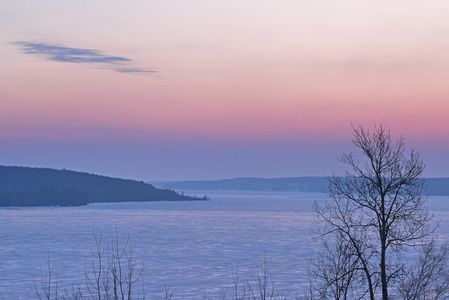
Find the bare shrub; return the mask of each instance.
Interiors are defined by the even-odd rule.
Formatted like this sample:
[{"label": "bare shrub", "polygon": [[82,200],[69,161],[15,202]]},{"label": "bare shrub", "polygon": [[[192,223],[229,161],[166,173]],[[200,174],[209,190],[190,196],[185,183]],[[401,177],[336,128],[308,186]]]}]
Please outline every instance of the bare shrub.
[{"label": "bare shrub", "polygon": [[241,280],[239,272],[237,268],[232,268],[233,287],[232,296],[228,298],[227,295],[226,290],[222,290],[221,295],[222,300],[232,300],[230,299],[239,300],[284,300],[288,297],[280,290],[275,282],[271,273],[269,270],[266,258],[262,263],[258,265],[255,275],[250,279]]},{"label": "bare shrub", "polygon": [[[69,290],[58,290],[58,281],[54,273],[54,268],[55,264],[50,259],[50,254],[47,255],[45,271],[41,271],[40,282],[34,284],[34,294],[38,300],[144,300],[146,292],[142,281],[142,292],[135,285],[142,279],[143,265],[138,262],[133,252],[129,237],[128,236],[124,242],[120,241],[119,236],[116,229],[114,237],[108,245],[104,245],[102,235],[93,234],[95,242],[95,248],[92,252],[92,257],[89,263],[86,262],[85,271],[85,284],[84,288],[79,286],[73,287]],[[162,299],[171,299],[173,292],[170,287],[166,288],[166,297]]]}]

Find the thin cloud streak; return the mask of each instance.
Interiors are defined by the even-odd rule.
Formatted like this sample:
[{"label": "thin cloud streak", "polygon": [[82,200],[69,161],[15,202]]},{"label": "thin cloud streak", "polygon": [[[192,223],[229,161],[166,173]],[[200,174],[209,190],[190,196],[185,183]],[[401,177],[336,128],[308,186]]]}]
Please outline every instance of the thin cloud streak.
[{"label": "thin cloud streak", "polygon": [[34,55],[39,55],[45,58],[45,59],[60,62],[76,63],[89,64],[104,64],[109,66],[109,67],[117,72],[124,73],[151,73],[156,71],[142,69],[129,66],[132,61],[131,59],[125,57],[115,56],[109,56],[102,53],[102,51],[90,49],[86,49],[67,47],[43,43],[35,43],[19,41],[17,42],[12,42],[12,44],[20,46],[23,53]]},{"label": "thin cloud streak", "polygon": [[153,73],[157,71],[146,70],[135,68],[115,68],[113,69],[117,72],[124,73]]}]

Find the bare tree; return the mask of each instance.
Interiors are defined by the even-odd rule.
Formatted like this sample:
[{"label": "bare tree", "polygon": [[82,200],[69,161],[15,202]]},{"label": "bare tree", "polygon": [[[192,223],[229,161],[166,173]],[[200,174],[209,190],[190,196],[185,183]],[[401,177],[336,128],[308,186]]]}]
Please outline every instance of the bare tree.
[{"label": "bare tree", "polygon": [[337,232],[336,239],[333,244],[326,240],[322,240],[323,249],[319,254],[317,258],[311,262],[311,266],[309,269],[309,279],[314,282],[310,283],[309,299],[319,298],[320,299],[328,299],[343,300],[350,299],[360,280],[364,276],[358,276],[359,268],[359,259],[354,250],[353,245],[346,240],[344,235]]},{"label": "bare tree", "polygon": [[[252,280],[247,278],[245,281],[240,281],[239,272],[237,268],[232,268],[233,286],[233,294],[232,298],[236,300],[284,300],[288,298],[285,293],[279,289],[273,278],[268,266],[266,258],[263,262],[258,265],[256,272]],[[226,290],[221,290],[221,299],[227,300]]]},{"label": "bare tree", "polygon": [[[144,300],[146,296],[145,287],[139,295],[135,285],[141,278],[143,270],[142,264],[138,263],[133,253],[129,238],[129,236],[123,244],[119,239],[119,235],[116,229],[114,240],[113,238],[108,248],[105,246],[101,234],[97,235],[94,231],[95,248],[92,252],[92,258],[85,268],[85,287],[73,286],[71,290],[62,290],[58,289],[58,281],[54,273],[54,263],[51,262],[49,252],[47,255],[45,271],[41,271],[40,284],[34,283],[34,293],[37,299],[42,300],[140,300]],[[164,298],[168,300],[173,296],[174,290],[166,286]]]},{"label": "bare tree", "polygon": [[[102,234],[98,235],[93,231],[93,235],[95,240],[95,249],[91,250],[92,254],[92,258],[89,271],[85,267],[85,276],[87,289],[90,294],[92,299],[101,300],[103,293],[107,293],[108,289],[107,282],[107,267],[104,261],[104,254],[105,252],[103,248],[102,238]],[[106,295],[103,299],[107,299]]]},{"label": "bare tree", "polygon": [[172,286],[168,285],[164,284],[164,291],[162,297],[157,299],[158,300],[171,300],[173,296],[176,289],[171,287]]},{"label": "bare tree", "polygon": [[46,265],[46,269],[45,273],[41,268],[40,284],[37,284],[35,280],[34,285],[34,293],[37,299],[40,300],[46,299],[47,300],[54,299],[58,299],[58,282],[54,275],[54,269],[55,263],[51,261],[50,256],[49,250],[47,250],[47,257],[45,261]]},{"label": "bare tree", "polygon": [[449,252],[449,244],[444,244],[438,248],[434,239],[430,243],[423,245],[417,263],[411,266],[406,274],[406,278],[399,284],[399,290],[402,298],[408,300],[432,300],[449,299],[449,270],[448,266]]},{"label": "bare tree", "polygon": [[116,229],[114,240],[113,238],[108,249],[104,249],[101,233],[98,237],[94,232],[96,247],[92,252],[93,258],[91,262],[90,269],[86,268],[85,273],[86,283],[91,299],[102,300],[125,300],[138,299],[138,297],[133,295],[133,291],[135,291],[134,285],[141,277],[143,271],[143,267],[137,263],[135,256],[134,258],[129,236],[123,244],[119,242],[119,236]]},{"label": "bare tree", "polygon": [[[356,280],[358,292],[354,297],[361,298],[367,294],[371,300],[374,300],[378,288],[381,288],[382,300],[389,300],[389,287],[396,283],[406,271],[401,255],[405,250],[417,246],[435,230],[430,227],[431,217],[425,207],[425,199],[422,195],[425,183],[422,175],[425,166],[418,151],[412,150],[406,154],[404,138],[393,140],[389,130],[382,125],[377,125],[372,132],[362,127],[353,127],[353,143],[363,156],[361,161],[353,153],[340,155],[339,160],[350,167],[344,176],[333,176],[329,178],[329,194],[331,201],[323,207],[315,203],[313,207],[321,224],[319,236],[323,241],[336,242],[345,241],[344,258],[349,260],[351,268],[347,270],[352,277],[337,277],[337,279]],[[339,280],[334,280],[335,288],[340,284]],[[321,273],[329,271],[326,267]]]}]

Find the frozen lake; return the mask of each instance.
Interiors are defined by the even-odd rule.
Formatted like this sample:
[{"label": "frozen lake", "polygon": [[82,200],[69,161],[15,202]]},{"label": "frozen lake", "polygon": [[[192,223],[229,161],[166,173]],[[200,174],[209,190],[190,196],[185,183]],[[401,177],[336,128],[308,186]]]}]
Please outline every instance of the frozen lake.
[{"label": "frozen lake", "polygon": [[[12,208],[0,209],[0,299],[35,299],[33,292],[34,280],[39,281],[41,272],[46,267],[45,260],[48,253],[54,266],[54,272],[61,288],[68,288],[73,284],[84,285],[85,264],[90,262],[95,245],[93,233],[101,234],[106,243],[113,239],[116,229],[122,242],[129,235],[134,255],[144,266],[143,276],[150,300],[160,296],[166,284],[176,289],[174,299],[203,299],[205,294],[210,300],[218,296],[221,289],[231,289],[233,268],[238,268],[242,278],[252,278],[258,265],[266,259],[267,265],[280,289],[288,293],[291,300],[305,285],[306,262],[315,253],[309,237],[313,216],[309,208],[313,200],[324,201],[327,197],[323,194],[303,193],[237,192],[197,192],[190,191],[186,194],[209,195],[213,201],[178,202],[104,203],[72,208],[45,207],[41,208]],[[441,220],[440,239],[449,240],[449,197],[430,197],[428,205],[436,220]]]}]

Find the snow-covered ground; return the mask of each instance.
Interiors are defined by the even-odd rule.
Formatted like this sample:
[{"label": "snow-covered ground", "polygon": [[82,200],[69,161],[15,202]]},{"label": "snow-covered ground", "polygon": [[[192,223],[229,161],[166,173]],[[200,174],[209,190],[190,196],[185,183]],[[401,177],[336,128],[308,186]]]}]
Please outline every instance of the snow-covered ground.
[{"label": "snow-covered ground", "polygon": [[[151,299],[160,296],[166,284],[176,289],[174,299],[202,299],[205,294],[211,298],[218,296],[221,289],[232,286],[232,269],[238,268],[241,277],[252,278],[258,265],[266,259],[268,267],[280,289],[288,292],[292,299],[306,284],[305,274],[308,260],[315,252],[309,236],[313,217],[310,208],[312,200],[323,201],[327,198],[324,194],[303,193],[220,192],[206,192],[212,201],[180,202],[111,203],[94,204],[83,207],[4,208],[0,210],[0,299],[35,299],[33,293],[34,281],[39,282],[42,270],[46,268],[45,258],[49,255],[60,289],[69,288],[73,284],[84,285],[84,272],[90,261],[95,245],[94,233],[102,235],[103,241],[109,243],[117,232],[123,243],[129,235],[135,257],[144,264],[143,278]],[[444,240],[449,240],[449,197],[430,197],[429,206],[436,219],[441,219],[440,237]],[[195,192],[185,191],[187,195]],[[204,195],[202,191],[195,194]]]}]

